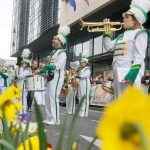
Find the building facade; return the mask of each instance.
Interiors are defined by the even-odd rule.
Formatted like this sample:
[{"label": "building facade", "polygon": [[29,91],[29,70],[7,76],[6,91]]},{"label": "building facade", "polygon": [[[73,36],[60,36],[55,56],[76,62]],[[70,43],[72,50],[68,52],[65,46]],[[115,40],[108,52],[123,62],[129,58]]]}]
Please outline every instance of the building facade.
[{"label": "building facade", "polygon": [[[76,12],[73,8],[67,1],[69,0],[14,0],[12,31],[11,54],[12,57],[17,57],[19,63],[20,58],[23,48],[29,48],[33,54],[33,58],[38,60],[40,62],[44,62],[49,53],[52,48],[51,43],[53,36],[57,34],[57,32],[60,22],[60,26],[67,25],[71,26],[71,33],[69,36],[69,40],[67,44],[68,56],[68,63],[67,67],[69,68],[69,63],[72,61],[80,60],[83,50],[89,50],[90,64],[92,71],[92,76],[95,76],[101,74],[105,76],[112,71],[112,63],[113,53],[106,51],[103,46],[103,39],[102,32],[98,32],[92,33],[88,32],[86,26],[81,32],[79,25],[80,17],[86,22],[97,22],[101,21],[105,18],[110,18],[114,22],[123,22],[122,17],[122,13],[128,10],[131,0],[89,0],[89,6],[85,0],[75,0],[76,4]],[[147,49],[145,62],[146,64],[146,68],[149,69],[150,63],[150,44],[148,44],[148,49]],[[112,33],[112,39],[116,38],[123,30]],[[144,26],[149,29],[150,23],[150,16],[148,22]]]},{"label": "building facade", "polygon": [[22,50],[25,48],[29,48],[31,51],[33,55],[34,59],[37,59],[42,62],[49,53],[50,49],[52,49],[51,45],[51,41],[53,37],[54,34],[56,34],[58,28],[59,20],[59,16],[60,0],[14,0],[13,3],[13,18],[12,25],[11,54],[12,57],[17,57],[18,59],[18,64],[20,63]]},{"label": "building facade", "polygon": [[[91,64],[92,72],[92,76],[94,77],[97,75],[102,74],[106,77],[111,71],[112,73],[112,63],[113,53],[109,52],[106,52],[106,51],[103,46],[103,39],[102,32],[98,32],[92,33],[88,32],[86,26],[81,32],[79,25],[80,17],[84,21],[89,23],[94,22],[92,23],[103,21],[104,18],[110,18],[112,22],[123,22],[122,13],[128,10],[131,2],[131,0],[105,0],[101,1],[97,0],[89,0],[89,5],[84,1],[86,0],[76,0],[76,11],[73,10],[73,6],[72,8],[69,3],[63,2],[62,1],[61,8],[61,14],[60,25],[67,25],[71,26],[71,33],[69,37],[68,49],[70,54],[69,61],[76,60],[80,60],[83,50],[89,50],[90,66]],[[150,69],[150,43],[147,50],[146,58],[145,61],[147,70],[148,69]],[[123,32],[123,28],[122,30],[115,32],[112,33],[112,39],[116,38],[119,34]],[[150,25],[150,16],[149,18],[148,23],[144,25],[147,29]]]}]

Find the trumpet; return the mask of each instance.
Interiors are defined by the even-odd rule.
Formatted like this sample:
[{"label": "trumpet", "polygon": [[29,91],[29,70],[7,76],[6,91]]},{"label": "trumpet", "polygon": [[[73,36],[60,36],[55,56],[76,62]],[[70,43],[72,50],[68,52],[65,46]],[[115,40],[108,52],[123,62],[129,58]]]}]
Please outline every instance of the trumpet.
[{"label": "trumpet", "polygon": [[[117,31],[121,30],[124,24],[125,23],[117,22],[84,22],[81,18],[79,22],[80,30],[81,30],[85,27],[87,27],[88,32],[105,32],[105,34],[111,34],[112,31]],[[114,28],[113,26],[119,26],[118,28]]]}]

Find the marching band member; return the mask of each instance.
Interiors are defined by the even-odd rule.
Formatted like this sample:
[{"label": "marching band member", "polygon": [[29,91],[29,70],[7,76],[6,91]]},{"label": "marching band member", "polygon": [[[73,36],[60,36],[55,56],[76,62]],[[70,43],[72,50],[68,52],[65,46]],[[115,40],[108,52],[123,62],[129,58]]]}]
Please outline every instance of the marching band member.
[{"label": "marching band member", "polygon": [[82,67],[78,74],[77,73],[76,78],[78,78],[78,87],[79,101],[80,103],[80,101],[84,95],[85,97],[85,98],[79,113],[79,116],[84,117],[88,117],[89,103],[90,89],[91,85],[90,81],[89,77],[90,79],[91,71],[89,65],[88,58],[88,54],[87,56],[88,51],[86,50],[84,51],[83,52],[81,62],[81,67]]},{"label": "marching band member", "polygon": [[[27,94],[27,111],[31,112],[33,110],[31,108],[34,97],[35,96],[35,92],[33,91],[28,91]],[[35,60],[34,60],[31,66],[32,73],[34,76],[34,69],[35,71],[38,67],[38,62]]]},{"label": "marching band member", "polygon": [[[66,107],[68,114],[74,114],[75,112],[75,100],[77,91],[77,82],[76,75],[75,71],[76,73],[76,69],[75,68],[71,68],[70,71],[69,81],[68,90],[68,95],[66,97]],[[72,82],[76,82],[76,83],[74,83]],[[74,84],[75,84],[76,84],[75,86]]]},{"label": "marching band member", "polygon": [[47,117],[47,119],[43,121],[45,123],[49,125],[58,125],[60,124],[59,113],[59,99],[58,97],[61,91],[63,85],[64,79],[64,74],[66,62],[66,57],[67,59],[66,53],[66,49],[63,48],[64,45],[67,41],[67,36],[70,32],[70,28],[66,26],[62,27],[60,27],[58,31],[58,35],[54,37],[53,42],[52,40],[52,45],[54,48],[51,52],[49,58],[50,58],[49,63],[51,64],[40,64],[40,67],[43,69],[37,70],[36,69],[35,74],[39,74],[46,72],[47,78],[48,78],[47,81],[48,81],[45,94],[45,105]]},{"label": "marching band member", "polygon": [[21,98],[20,100],[23,106],[24,106],[23,113],[26,113],[27,105],[27,100],[26,98],[27,94],[26,87],[25,83],[26,79],[27,76],[32,75],[32,72],[30,68],[31,58],[29,58],[30,54],[31,54],[29,49],[24,49],[22,55],[23,61],[22,59],[21,65],[23,69],[23,72],[22,70],[21,74],[15,76],[15,80],[17,80],[17,86],[19,85],[21,88],[22,89]]},{"label": "marching band member", "polygon": [[8,82],[8,74],[5,72],[7,72],[7,68],[3,66],[3,67],[0,68],[0,94],[2,94],[9,85]]},{"label": "marching band member", "polygon": [[[119,97],[123,90],[133,84],[137,87],[141,87],[141,82],[137,80],[136,79],[136,78],[138,74],[141,78],[143,76],[144,72],[144,62],[145,54],[147,46],[148,36],[146,29],[143,28],[142,24],[144,24],[147,20],[147,13],[150,9],[150,1],[148,0],[132,0],[129,10],[123,14],[124,22],[124,29],[127,29],[124,33],[119,35],[115,40],[111,41],[110,35],[104,33],[104,46],[107,51],[114,51],[113,64],[113,70],[114,84],[113,82],[114,88],[114,96],[115,98]],[[118,80],[118,68],[130,68],[129,72],[128,73],[124,75],[124,79],[120,83]],[[103,21],[106,22],[110,22],[110,19],[105,18]]]}]

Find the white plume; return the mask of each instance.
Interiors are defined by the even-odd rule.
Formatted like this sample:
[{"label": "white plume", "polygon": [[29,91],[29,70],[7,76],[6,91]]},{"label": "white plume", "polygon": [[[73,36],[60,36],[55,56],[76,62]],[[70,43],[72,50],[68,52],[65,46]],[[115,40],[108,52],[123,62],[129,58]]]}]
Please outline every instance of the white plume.
[{"label": "white plume", "polygon": [[29,57],[31,53],[29,49],[24,49],[21,56],[23,58],[28,58]]},{"label": "white plume", "polygon": [[66,26],[63,26],[58,29],[58,33],[61,33],[65,35],[66,37],[70,32],[70,27]]},{"label": "white plume", "polygon": [[78,61],[74,61],[76,62],[70,62],[70,66],[71,68],[75,68],[80,66],[80,62]]},{"label": "white plume", "polygon": [[130,7],[131,8],[135,6],[139,6],[140,7],[144,10],[145,10],[146,13],[150,11],[150,0],[132,0]]}]

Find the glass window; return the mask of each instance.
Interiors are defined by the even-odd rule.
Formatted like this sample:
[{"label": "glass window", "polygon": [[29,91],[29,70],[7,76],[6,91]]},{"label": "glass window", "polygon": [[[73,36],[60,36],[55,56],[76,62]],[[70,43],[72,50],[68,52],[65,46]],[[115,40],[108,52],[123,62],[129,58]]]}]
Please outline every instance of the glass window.
[{"label": "glass window", "polygon": [[58,9],[58,23],[60,23],[60,17],[61,5],[61,0],[59,0]]},{"label": "glass window", "polygon": [[80,60],[82,55],[82,43],[78,43],[80,44],[75,45],[75,53],[74,51],[75,56],[75,60]]},{"label": "glass window", "polygon": [[97,36],[99,37],[94,38],[94,55],[101,54],[102,52],[102,36]]},{"label": "glass window", "polygon": [[89,55],[87,56],[90,56],[90,41],[87,41],[83,43],[83,50],[88,50],[89,51]]}]

